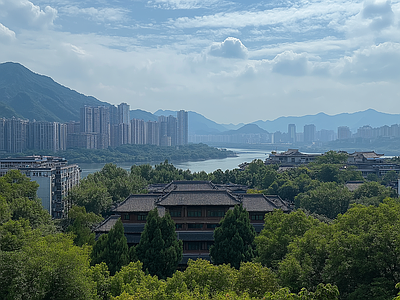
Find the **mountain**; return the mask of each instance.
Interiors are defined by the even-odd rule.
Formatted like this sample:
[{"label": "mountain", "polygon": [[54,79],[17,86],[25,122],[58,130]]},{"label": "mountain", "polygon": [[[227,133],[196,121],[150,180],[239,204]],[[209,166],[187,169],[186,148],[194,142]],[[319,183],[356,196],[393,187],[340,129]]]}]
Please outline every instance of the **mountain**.
[{"label": "mountain", "polygon": [[93,97],[86,96],[59,84],[49,77],[35,73],[18,63],[8,62],[0,64],[0,117],[4,117],[9,118],[13,116],[31,120],[35,119],[39,121],[55,121],[59,122],[80,121],[80,108],[84,105],[96,106],[103,105],[109,105],[108,103],[100,101]]},{"label": "mountain", "polygon": [[146,121],[156,121],[158,120],[157,116],[149,112],[143,110],[137,109],[135,110],[130,110],[130,119],[137,119]]},{"label": "mountain", "polygon": [[[202,115],[192,111],[188,112],[189,131],[189,135],[194,135],[194,134],[198,135],[219,134],[219,133],[228,130],[224,126],[213,121],[208,119]],[[176,111],[166,110],[157,110],[154,114],[158,116],[164,115],[167,116],[171,115],[176,117],[177,113]]]},{"label": "mountain", "polygon": [[226,135],[245,134],[268,134],[268,132],[257,125],[255,124],[247,124],[235,130],[231,130],[223,132],[220,134]]},{"label": "mountain", "polygon": [[337,131],[338,126],[348,126],[352,132],[356,132],[358,128],[368,124],[372,127],[378,127],[386,125],[399,124],[400,122],[400,114],[390,114],[379,112],[373,109],[368,109],[368,110],[352,113],[343,113],[335,115],[328,115],[324,113],[320,113],[315,115],[309,115],[298,117],[281,117],[271,121],[262,121],[260,120],[252,123],[266,130],[273,132],[277,131],[286,132],[288,131],[288,124],[295,124],[298,132],[303,132],[304,125],[310,124],[314,124],[317,130],[325,129]]}]

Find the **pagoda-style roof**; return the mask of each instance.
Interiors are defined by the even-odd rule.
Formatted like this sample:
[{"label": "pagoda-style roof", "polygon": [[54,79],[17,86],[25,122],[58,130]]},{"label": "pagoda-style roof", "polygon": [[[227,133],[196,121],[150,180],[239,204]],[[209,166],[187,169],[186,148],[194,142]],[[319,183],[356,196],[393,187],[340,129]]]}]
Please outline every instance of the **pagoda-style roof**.
[{"label": "pagoda-style roof", "polygon": [[183,205],[190,206],[201,206],[205,205],[226,206],[233,206],[241,202],[233,195],[227,191],[221,190],[196,190],[194,191],[173,191],[162,197],[160,201],[156,204],[162,206],[179,206]]},{"label": "pagoda-style roof", "polygon": [[266,196],[262,194],[243,194],[240,198],[244,208],[249,212],[271,212],[275,209],[281,209],[285,212],[290,211],[290,209],[286,202],[285,202],[278,196]]},{"label": "pagoda-style roof", "polygon": [[218,188],[210,181],[172,181],[172,182],[165,186],[162,192],[179,191],[189,191],[210,190],[215,190]]},{"label": "pagoda-style roof", "polygon": [[134,194],[136,195],[131,195],[125,200],[118,205],[113,211],[117,213],[128,212],[148,212],[155,208],[156,206],[155,202],[159,199],[159,195],[153,194]]}]

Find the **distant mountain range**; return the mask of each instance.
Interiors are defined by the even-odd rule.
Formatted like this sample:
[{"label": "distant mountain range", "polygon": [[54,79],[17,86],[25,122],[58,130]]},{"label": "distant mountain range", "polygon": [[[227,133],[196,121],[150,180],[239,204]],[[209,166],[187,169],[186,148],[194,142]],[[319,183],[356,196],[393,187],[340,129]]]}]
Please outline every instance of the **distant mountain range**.
[{"label": "distant mountain range", "polygon": [[[70,121],[80,121],[80,108],[84,105],[96,106],[109,104],[90,96],[86,96],[59,84],[49,77],[35,73],[18,63],[7,62],[0,64],[0,117],[11,118],[12,116],[33,120],[65,122]],[[353,113],[344,113],[331,116],[323,113],[298,117],[281,117],[271,121],[257,121],[250,124],[219,124],[195,112],[189,111],[189,134],[205,135],[212,134],[262,133],[279,131],[287,132],[288,124],[295,124],[298,132],[302,132],[305,124],[314,124],[318,130],[324,129],[336,131],[339,126],[347,126],[354,132],[363,125],[368,125],[375,127],[400,123],[400,114],[392,114],[382,113],[372,109]],[[176,116],[176,111],[166,110],[158,110],[153,114],[143,110],[136,109],[130,111],[130,117],[140,119],[156,121],[159,115],[171,115]]]},{"label": "distant mountain range", "polygon": [[260,127],[271,132],[279,131],[286,132],[288,131],[288,124],[295,124],[298,132],[302,132],[304,125],[310,124],[314,124],[318,130],[324,129],[337,131],[338,126],[348,126],[352,132],[356,132],[358,128],[368,124],[372,127],[378,127],[386,125],[399,124],[400,122],[400,114],[390,114],[379,112],[373,109],[368,109],[368,110],[352,113],[343,113],[335,115],[328,115],[324,113],[319,113],[315,115],[308,115],[300,117],[281,117],[271,121],[257,121],[253,123],[256,124]]},{"label": "distant mountain range", "polygon": [[99,105],[109,105],[108,103],[100,101],[93,97],[86,96],[59,84],[49,77],[34,73],[22,65],[17,63],[7,62],[0,65],[0,116],[10,118],[13,116],[32,120],[65,122],[73,120],[80,121],[80,108],[84,105],[98,106]]}]

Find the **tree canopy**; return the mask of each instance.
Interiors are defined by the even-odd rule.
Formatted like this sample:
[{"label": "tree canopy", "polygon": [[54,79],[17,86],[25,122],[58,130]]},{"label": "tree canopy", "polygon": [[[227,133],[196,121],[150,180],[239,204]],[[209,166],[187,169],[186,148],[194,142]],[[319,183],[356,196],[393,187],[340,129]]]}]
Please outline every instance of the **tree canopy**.
[{"label": "tree canopy", "polygon": [[148,271],[152,275],[156,275],[160,278],[164,278],[171,277],[176,270],[179,262],[182,258],[182,253],[183,249],[181,240],[177,240],[177,236],[175,232],[175,224],[168,213],[161,217],[158,214],[157,209],[153,209],[147,216],[146,224],[139,243],[135,248],[137,257],[143,264],[144,269]]},{"label": "tree canopy", "polygon": [[254,227],[250,223],[249,215],[242,205],[236,205],[233,210],[228,210],[224,217],[220,222],[219,226],[214,231],[214,244],[210,248],[210,255],[214,264],[229,264],[238,270],[241,262],[247,262],[252,260],[255,255],[255,245],[254,240],[256,233]]}]

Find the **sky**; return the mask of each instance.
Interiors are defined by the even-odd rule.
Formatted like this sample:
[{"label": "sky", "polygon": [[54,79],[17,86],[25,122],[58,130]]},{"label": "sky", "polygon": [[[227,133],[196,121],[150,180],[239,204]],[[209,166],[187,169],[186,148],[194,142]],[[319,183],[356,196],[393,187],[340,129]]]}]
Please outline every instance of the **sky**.
[{"label": "sky", "polygon": [[332,115],[346,112],[351,113],[371,108],[388,113],[400,113],[400,0],[368,0],[364,1],[330,0],[289,1],[285,0],[251,1],[203,0],[0,0],[0,62],[17,61],[36,73],[49,76],[59,83],[79,92],[113,104],[128,103],[131,108],[154,112],[159,109],[195,111],[216,122],[228,124],[248,123],[259,120],[273,120],[281,116],[301,116],[322,112]]}]

